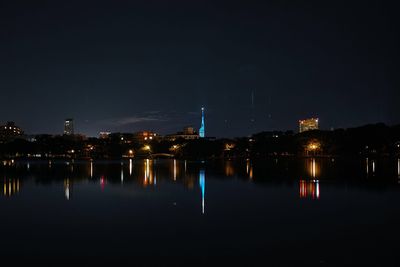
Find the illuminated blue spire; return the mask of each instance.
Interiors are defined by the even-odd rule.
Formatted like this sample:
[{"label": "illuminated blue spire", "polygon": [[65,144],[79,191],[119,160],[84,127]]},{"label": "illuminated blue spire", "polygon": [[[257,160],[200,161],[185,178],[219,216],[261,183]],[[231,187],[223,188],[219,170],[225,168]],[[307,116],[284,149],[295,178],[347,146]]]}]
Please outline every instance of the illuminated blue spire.
[{"label": "illuminated blue spire", "polygon": [[205,122],[204,117],[204,107],[202,107],[201,110],[202,111],[202,115],[201,126],[199,130],[199,134],[200,138],[204,138],[205,136],[205,124],[204,120]]}]

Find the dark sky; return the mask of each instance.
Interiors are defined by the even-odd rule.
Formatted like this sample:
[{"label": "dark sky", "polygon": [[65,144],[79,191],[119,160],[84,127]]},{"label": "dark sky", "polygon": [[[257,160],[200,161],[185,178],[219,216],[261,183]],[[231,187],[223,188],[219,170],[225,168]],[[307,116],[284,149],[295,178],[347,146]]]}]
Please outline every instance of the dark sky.
[{"label": "dark sky", "polygon": [[214,1],[187,0],[183,1],[120,1],[0,1],[0,123],[10,120],[14,121],[28,133],[62,133],[64,118],[75,118],[76,131],[93,136],[104,130],[129,132],[144,129],[154,130],[162,134],[175,132],[187,125],[200,126],[200,107],[206,107],[206,134],[212,136],[241,136],[264,130],[296,130],[298,119],[314,116],[319,117],[322,129],[357,126],[369,123],[383,122],[389,124],[400,123],[398,70],[399,56],[399,33],[396,7],[384,1],[318,1],[305,3],[291,3],[305,1]]}]

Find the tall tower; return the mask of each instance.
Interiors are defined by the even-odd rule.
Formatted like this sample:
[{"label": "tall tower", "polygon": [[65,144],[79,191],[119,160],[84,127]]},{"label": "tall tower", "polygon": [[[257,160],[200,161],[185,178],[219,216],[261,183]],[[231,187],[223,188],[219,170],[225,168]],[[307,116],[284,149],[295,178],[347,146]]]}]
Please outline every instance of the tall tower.
[{"label": "tall tower", "polygon": [[66,119],[64,125],[64,135],[74,135],[74,128],[73,119]]},{"label": "tall tower", "polygon": [[201,126],[199,130],[199,134],[200,138],[204,138],[205,136],[205,127],[204,112],[204,107],[201,108],[202,113]]}]

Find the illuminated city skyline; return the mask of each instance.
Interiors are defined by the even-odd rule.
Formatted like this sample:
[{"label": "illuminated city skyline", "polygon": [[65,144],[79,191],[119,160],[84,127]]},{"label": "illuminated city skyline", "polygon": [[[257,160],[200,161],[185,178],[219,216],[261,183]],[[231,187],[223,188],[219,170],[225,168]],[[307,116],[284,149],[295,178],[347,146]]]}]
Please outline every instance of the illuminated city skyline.
[{"label": "illuminated city skyline", "polygon": [[260,1],[239,4],[226,1],[166,1],[149,1],[90,5],[86,2],[64,4],[60,2],[44,3],[40,8],[8,1],[0,9],[2,39],[0,53],[2,62],[0,86],[3,102],[0,108],[0,121],[14,121],[29,134],[58,134],[62,128],[60,122],[69,117],[74,118],[76,132],[90,136],[98,136],[99,131],[118,132],[134,132],[151,128],[163,134],[173,133],[187,125],[198,127],[198,110],[205,105],[207,112],[207,136],[226,137],[246,136],[255,132],[287,129],[297,131],[296,121],[318,114],[326,129],[345,128],[380,122],[390,125],[400,123],[399,91],[396,86],[395,65],[399,42],[392,25],[398,16],[388,3],[362,4],[333,2],[302,6]]},{"label": "illuminated city skyline", "polygon": [[213,266],[400,266],[397,245],[400,240],[400,98],[398,67],[400,40],[398,27],[400,18],[396,1],[375,0],[367,1],[254,1],[210,0],[54,1],[10,0],[0,2],[0,192],[1,235],[0,256],[4,266],[42,266]]}]

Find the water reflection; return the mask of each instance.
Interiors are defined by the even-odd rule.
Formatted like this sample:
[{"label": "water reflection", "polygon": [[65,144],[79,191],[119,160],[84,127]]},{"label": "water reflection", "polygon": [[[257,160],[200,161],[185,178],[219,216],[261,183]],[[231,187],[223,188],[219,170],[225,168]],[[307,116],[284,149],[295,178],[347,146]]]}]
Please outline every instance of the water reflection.
[{"label": "water reflection", "polygon": [[[75,172],[70,174],[70,166],[63,161],[53,160],[53,168],[49,169],[47,160],[39,162],[31,161],[29,171],[25,162],[3,167],[0,160],[0,179],[3,183],[2,194],[11,198],[0,197],[3,218],[3,255],[31,259],[33,255],[40,255],[37,260],[65,257],[65,248],[69,251],[67,259],[73,262],[92,261],[97,258],[112,266],[123,262],[126,258],[132,260],[131,264],[147,265],[150,255],[161,255],[161,261],[171,257],[171,264],[156,261],[154,265],[170,265],[191,262],[205,263],[199,257],[197,247],[204,248],[204,258],[212,259],[222,253],[214,247],[229,248],[218,261],[225,262],[228,257],[251,266],[266,259],[265,251],[273,251],[282,238],[294,246],[296,260],[319,247],[316,260],[307,265],[321,265],[322,260],[336,257],[335,248],[348,244],[348,232],[353,241],[345,249],[350,252],[349,257],[365,255],[365,248],[377,243],[367,254],[375,256],[376,250],[384,246],[377,261],[390,254],[395,258],[396,247],[385,243],[384,237],[389,236],[398,241],[397,223],[385,225],[387,214],[399,215],[400,185],[396,184],[400,175],[400,158],[389,158],[387,166],[381,158],[376,163],[376,177],[365,179],[365,158],[358,158],[349,164],[338,157],[333,165],[331,159],[318,158],[296,159],[279,158],[278,165],[274,159],[233,160],[229,162],[209,161],[203,164],[196,161],[127,159],[114,161],[75,162]],[[270,266],[280,265],[288,252],[284,249]],[[91,226],[84,234],[75,230],[81,226]],[[346,235],[343,235],[343,217],[346,221]],[[17,247],[22,239],[28,245]],[[369,171],[372,172],[372,162],[369,158]],[[393,266],[389,264],[372,264],[378,266]],[[334,251],[331,255],[323,254],[327,251]],[[389,176],[381,175],[386,169]],[[228,178],[225,174],[232,175],[236,178]],[[56,209],[62,216],[55,216]],[[103,244],[117,244],[110,247]],[[248,262],[254,257],[258,258],[252,262]],[[154,249],[150,244],[158,244]],[[247,244],[238,248],[237,244]],[[360,226],[359,222],[368,221]],[[235,255],[244,255],[240,259]],[[23,190],[16,194],[23,185]]]},{"label": "water reflection", "polygon": [[372,173],[375,174],[375,160],[372,160]]},{"label": "water reflection", "polygon": [[143,185],[145,186],[149,185],[153,185],[154,183],[154,177],[153,164],[153,160],[147,159],[145,160],[144,173],[144,178]]},{"label": "water reflection", "polygon": [[20,183],[19,179],[12,179],[4,178],[3,183],[3,189],[2,194],[7,197],[13,196],[13,195],[17,194],[20,190]]},{"label": "water reflection", "polygon": [[320,197],[320,193],[319,182],[318,180],[312,180],[308,181],[304,180],[300,180],[299,184],[300,192],[299,190],[300,198],[306,198],[317,199],[317,201]]},{"label": "water reflection", "polygon": [[100,181],[101,190],[104,191],[106,183],[106,178],[103,176],[101,176]]},{"label": "water reflection", "polygon": [[225,176],[231,177],[229,176],[234,176],[235,172],[234,165],[233,167],[233,162],[229,160],[227,161],[225,161]]},{"label": "water reflection", "polygon": [[15,162],[13,159],[11,160],[4,160],[3,162],[3,166],[13,166]]},{"label": "water reflection", "polygon": [[397,162],[397,173],[399,180],[400,178],[400,157]]},{"label": "water reflection", "polygon": [[176,181],[177,175],[176,158],[175,160],[174,158],[173,163],[173,177],[174,181]]},{"label": "water reflection", "polygon": [[93,162],[91,159],[90,164],[90,178],[93,178]]},{"label": "water reflection", "polygon": [[400,157],[397,162],[397,169],[398,175],[400,178]]},{"label": "water reflection", "polygon": [[64,180],[64,194],[66,199],[69,200],[70,200],[71,193],[70,190],[70,179],[68,178]]},{"label": "water reflection", "polygon": [[319,180],[316,178],[320,177],[321,169],[321,163],[314,158],[310,158],[312,159],[307,160],[307,173],[310,178],[312,178],[313,179],[309,180],[300,179],[299,184],[299,192],[300,198],[309,198],[318,200],[320,197],[320,193]]},{"label": "water reflection", "polygon": [[[283,183],[289,180],[294,181],[295,187],[295,196],[299,192],[301,198],[320,199],[320,181],[324,180],[353,179],[361,179],[365,181],[365,170],[370,176],[369,183],[377,183],[382,181],[382,172],[391,173],[391,183],[400,184],[400,158],[391,159],[390,169],[380,159],[378,170],[376,159],[366,158],[359,160],[348,169],[348,165],[342,165],[340,157],[333,162],[332,159],[314,158],[295,160],[279,159],[277,165],[275,158],[270,160],[254,160],[246,159],[245,161],[231,160],[215,164],[182,161],[174,159],[168,160],[160,160],[146,159],[142,160],[127,159],[126,161],[110,162],[95,161],[79,162],[55,160],[36,163],[32,161],[28,162],[20,162],[4,161],[0,166],[4,172],[4,176],[9,178],[3,180],[3,195],[10,196],[18,192],[22,176],[26,179],[39,179],[38,184],[50,184],[58,180],[66,199],[71,200],[73,183],[75,187],[82,181],[99,184],[102,191],[109,188],[114,191],[113,185],[122,184],[124,188],[133,188],[137,186],[145,188],[152,184],[152,188],[168,183],[172,183],[183,186],[187,189],[197,192],[197,186],[201,191],[202,212],[204,212],[205,192],[205,169],[211,173],[218,174],[220,178],[233,177],[248,180],[255,185],[278,183]],[[17,177],[21,179],[10,179],[10,177]],[[52,169],[47,168],[47,163],[52,167]]]},{"label": "water reflection", "polygon": [[366,158],[366,170],[367,176],[371,174],[373,175],[371,176],[374,176],[376,172],[376,160],[372,159],[373,160],[369,160],[369,158]]},{"label": "water reflection", "polygon": [[184,169],[186,175],[187,169],[187,162],[185,159],[184,164]]},{"label": "water reflection", "polygon": [[253,167],[251,162],[250,159],[246,159],[246,173],[250,180],[254,179],[253,178]]},{"label": "water reflection", "polygon": [[123,184],[124,180],[124,168],[123,170],[124,165],[125,164],[121,163],[121,184]]},{"label": "water reflection", "polygon": [[315,160],[317,159],[313,158],[312,158],[307,161],[307,167],[308,173],[310,177],[315,178],[319,176],[320,174],[320,163]]},{"label": "water reflection", "polygon": [[201,190],[202,206],[202,214],[206,213],[205,212],[205,170],[203,169],[201,169],[199,175],[199,183]]}]

